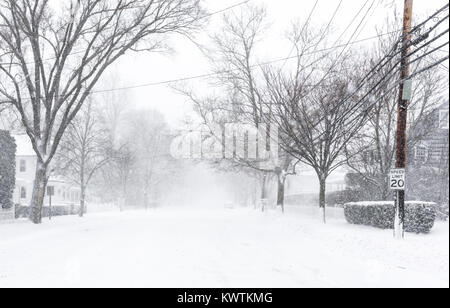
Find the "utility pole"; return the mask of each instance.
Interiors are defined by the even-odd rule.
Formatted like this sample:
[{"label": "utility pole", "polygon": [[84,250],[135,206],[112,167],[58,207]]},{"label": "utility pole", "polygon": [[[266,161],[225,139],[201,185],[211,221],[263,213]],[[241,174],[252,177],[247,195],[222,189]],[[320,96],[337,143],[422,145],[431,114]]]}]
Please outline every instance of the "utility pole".
[{"label": "utility pole", "polygon": [[[408,108],[411,97],[411,81],[409,80],[410,72],[408,55],[410,50],[411,33],[413,0],[404,0],[404,12],[403,31],[401,59],[401,82],[399,92],[399,94],[397,128],[396,143],[396,168],[402,170],[406,170],[406,152],[407,138],[406,134],[407,124]],[[396,196],[395,231],[395,237],[400,238],[404,238],[405,208],[405,192],[404,188],[396,191],[397,196]]]}]

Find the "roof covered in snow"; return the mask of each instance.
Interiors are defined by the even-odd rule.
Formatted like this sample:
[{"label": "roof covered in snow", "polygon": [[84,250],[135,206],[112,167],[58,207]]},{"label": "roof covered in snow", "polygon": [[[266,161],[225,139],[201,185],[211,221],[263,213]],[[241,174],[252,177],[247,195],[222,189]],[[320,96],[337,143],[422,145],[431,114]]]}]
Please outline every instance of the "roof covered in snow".
[{"label": "roof covered in snow", "polygon": [[30,140],[28,136],[26,135],[12,135],[15,140],[17,148],[16,155],[19,156],[35,156],[35,153]]}]

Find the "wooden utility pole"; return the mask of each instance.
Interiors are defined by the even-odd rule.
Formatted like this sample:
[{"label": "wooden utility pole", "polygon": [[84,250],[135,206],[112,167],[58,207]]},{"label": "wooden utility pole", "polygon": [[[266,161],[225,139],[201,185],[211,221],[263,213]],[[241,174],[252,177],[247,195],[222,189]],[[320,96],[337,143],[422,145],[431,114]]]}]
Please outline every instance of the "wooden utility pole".
[{"label": "wooden utility pole", "polygon": [[[403,31],[401,61],[401,81],[399,93],[397,129],[396,142],[396,169],[406,169],[406,152],[407,138],[406,134],[407,124],[407,118],[409,101],[411,98],[411,81],[408,79],[410,75],[410,69],[408,64],[409,60],[408,56],[410,51],[411,31],[412,20],[413,0],[404,0],[404,12]],[[396,201],[395,232],[395,236],[398,238],[404,238],[405,208],[405,190],[403,189],[397,191]]]}]

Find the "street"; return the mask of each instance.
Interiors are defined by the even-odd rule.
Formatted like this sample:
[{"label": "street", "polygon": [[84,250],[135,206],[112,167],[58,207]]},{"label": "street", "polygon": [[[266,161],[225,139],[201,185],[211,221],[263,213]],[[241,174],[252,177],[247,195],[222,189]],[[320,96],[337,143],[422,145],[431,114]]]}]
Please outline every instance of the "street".
[{"label": "street", "polygon": [[405,241],[394,240],[392,231],[349,225],[337,214],[332,213],[328,224],[324,225],[308,210],[289,209],[285,216],[275,212],[263,213],[248,209],[230,210],[210,210],[165,209],[153,211],[115,212],[89,215],[83,219],[76,217],[63,217],[44,222],[42,226],[35,226],[26,220],[0,225],[0,287],[226,287],[421,287],[448,287],[449,281],[449,223],[438,223],[429,235],[408,234]]}]

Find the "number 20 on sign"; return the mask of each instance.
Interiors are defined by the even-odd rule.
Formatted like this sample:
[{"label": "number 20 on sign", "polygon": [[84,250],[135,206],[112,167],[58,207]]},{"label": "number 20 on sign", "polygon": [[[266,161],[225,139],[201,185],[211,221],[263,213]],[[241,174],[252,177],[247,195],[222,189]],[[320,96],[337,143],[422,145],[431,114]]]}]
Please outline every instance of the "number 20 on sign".
[{"label": "number 20 on sign", "polygon": [[392,190],[405,190],[406,182],[406,173],[405,169],[392,169],[390,173],[389,183],[391,191]]}]

